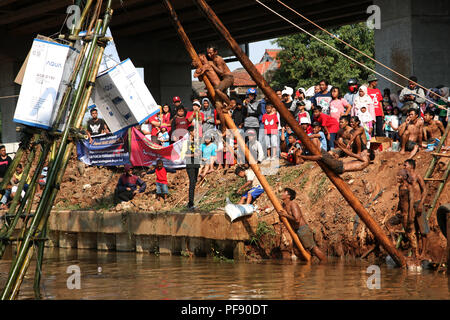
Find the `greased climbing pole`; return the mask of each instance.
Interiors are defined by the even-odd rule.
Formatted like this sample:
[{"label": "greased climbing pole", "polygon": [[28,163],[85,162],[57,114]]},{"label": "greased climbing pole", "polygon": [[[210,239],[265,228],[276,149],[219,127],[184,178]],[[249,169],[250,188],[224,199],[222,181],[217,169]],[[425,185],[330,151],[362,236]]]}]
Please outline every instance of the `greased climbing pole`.
[{"label": "greased climbing pole", "polygon": [[[68,108],[69,116],[62,134],[55,134],[43,132],[35,137],[35,144],[42,144],[39,163],[34,173],[33,178],[19,208],[14,216],[13,224],[17,222],[24,210],[29,214],[36,185],[37,178],[50,151],[49,167],[47,181],[34,215],[28,216],[21,233],[21,238],[17,239],[18,243],[17,255],[13,261],[7,281],[1,295],[1,300],[13,299],[17,296],[23,279],[26,273],[32,257],[34,249],[33,244],[38,242],[37,259],[37,269],[35,281],[35,296],[39,297],[39,284],[42,262],[47,221],[73,148],[74,142],[80,135],[79,131],[92,91],[106,44],[109,39],[104,36],[109,25],[113,11],[111,7],[112,0],[107,1],[103,20],[98,18],[103,0],[97,0],[97,5],[91,10],[94,0],[87,0],[80,19],[68,38],[74,46],[76,41],[83,40],[84,44],[76,63],[74,72],[61,104],[59,112],[53,128],[58,128],[62,120],[65,109]],[[90,26],[95,26],[93,32],[88,28],[85,38],[77,36],[87,16],[92,16]],[[11,225],[6,230],[2,230],[1,236],[10,236],[13,229]],[[74,93],[74,98],[70,99],[72,90],[78,77],[78,85]],[[35,156],[35,150],[30,150],[29,159]],[[3,241],[0,253],[4,252],[4,243]],[[22,180],[28,177],[24,174]],[[17,191],[16,196],[21,194]]]},{"label": "greased climbing pole", "polygon": [[[282,206],[264,175],[262,173],[257,163],[249,151],[232,118],[229,113],[222,110],[222,104],[220,101],[216,101],[215,105],[218,113],[221,117],[221,123],[230,129],[237,140],[238,145],[244,152],[245,157],[256,176],[264,189],[277,212],[283,210]],[[202,64],[193,46],[183,28],[171,3],[167,0],[163,0],[164,3],[171,17],[175,27],[187,50],[192,59],[200,66]],[[311,256],[304,248],[298,236],[292,228],[289,222],[285,217],[281,217],[282,222],[284,223],[305,260],[310,261]],[[215,99],[215,91],[210,81],[207,76],[203,76],[202,80],[203,80],[212,99]]]},{"label": "greased climbing pole", "polygon": [[[206,18],[222,36],[243,66],[252,78],[274,105],[280,114],[286,121],[308,150],[315,155],[320,155],[320,151],[312,142],[307,135],[281,101],[275,93],[242,50],[215,13],[204,0],[193,0],[203,14]],[[379,226],[352,192],[348,185],[342,180],[340,176],[331,171],[324,163],[318,161],[319,165],[331,181],[362,220],[380,243],[391,256],[399,266],[405,266],[406,262],[405,258],[392,244]]]}]

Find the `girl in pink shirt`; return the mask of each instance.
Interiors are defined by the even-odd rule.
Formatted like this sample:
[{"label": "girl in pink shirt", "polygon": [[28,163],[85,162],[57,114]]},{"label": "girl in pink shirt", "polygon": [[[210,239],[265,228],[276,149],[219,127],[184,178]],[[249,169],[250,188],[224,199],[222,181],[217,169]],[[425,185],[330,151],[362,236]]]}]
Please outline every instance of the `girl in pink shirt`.
[{"label": "girl in pink shirt", "polygon": [[339,121],[341,116],[347,116],[350,112],[352,108],[352,106],[343,98],[341,98],[341,93],[339,88],[334,86],[331,90],[332,99],[330,103],[330,116],[334,118]]}]

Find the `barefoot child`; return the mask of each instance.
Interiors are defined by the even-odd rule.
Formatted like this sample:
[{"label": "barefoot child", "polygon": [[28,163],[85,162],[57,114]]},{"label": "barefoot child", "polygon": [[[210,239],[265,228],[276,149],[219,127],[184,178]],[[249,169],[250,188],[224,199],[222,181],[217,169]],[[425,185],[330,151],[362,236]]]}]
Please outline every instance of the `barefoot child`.
[{"label": "barefoot child", "polygon": [[265,135],[265,139],[267,150],[267,159],[274,159],[278,154],[278,125],[279,123],[275,108],[273,106],[269,101],[266,105],[266,111],[267,113],[262,116],[262,121],[264,125]]},{"label": "barefoot child", "polygon": [[205,177],[208,173],[210,173],[214,172],[214,164],[216,159],[217,153],[217,145],[214,143],[212,143],[212,137],[208,134],[205,138],[205,142],[201,145],[202,159],[203,166],[200,170],[199,178],[201,179]]},{"label": "barefoot child", "polygon": [[161,197],[164,203],[165,199],[165,198],[168,193],[168,189],[167,172],[174,173],[176,172],[176,170],[168,168],[163,167],[163,162],[160,158],[157,162],[156,169],[153,165],[147,173],[150,174],[156,173],[156,196],[157,200]]}]

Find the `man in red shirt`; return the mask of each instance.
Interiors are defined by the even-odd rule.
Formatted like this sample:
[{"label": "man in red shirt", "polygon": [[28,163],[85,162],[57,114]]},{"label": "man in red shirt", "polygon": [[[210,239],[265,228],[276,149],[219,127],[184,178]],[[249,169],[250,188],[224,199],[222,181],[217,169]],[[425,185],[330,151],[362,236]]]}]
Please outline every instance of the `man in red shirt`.
[{"label": "man in red shirt", "polygon": [[150,169],[151,170],[147,172],[147,174],[151,174],[156,173],[156,198],[162,198],[163,202],[165,201],[165,198],[168,193],[168,189],[167,172],[174,173],[176,172],[176,170],[168,168],[163,167],[163,162],[160,158],[158,161],[157,159],[157,164],[156,169],[153,165]]},{"label": "man in red shirt", "polygon": [[316,106],[318,107],[315,107],[313,115],[314,115],[314,121],[315,121],[319,122],[324,129],[324,132],[327,138],[328,142],[327,144],[329,149],[334,149],[334,142],[336,138],[337,133],[339,130],[339,122],[334,118],[330,116],[323,113],[322,114],[322,109],[320,106]]},{"label": "man in red shirt", "polygon": [[267,149],[267,155],[268,159],[274,160],[277,155],[278,139],[278,125],[279,123],[277,115],[274,108],[272,104],[268,102],[266,105],[266,113],[262,117],[262,122],[264,126],[265,134],[265,141]]},{"label": "man in red shirt", "polygon": [[[192,105],[193,107],[193,111],[189,111],[186,116],[186,118],[190,124],[189,123],[189,127],[193,125],[196,129],[197,125],[199,129],[199,137],[202,137],[202,125],[205,120],[204,113],[200,111],[201,107],[201,105],[199,101],[198,100],[194,100]],[[196,123],[197,119],[197,115],[198,117],[198,122],[200,123]]]},{"label": "man in red shirt", "polygon": [[373,101],[374,111],[376,117],[376,121],[375,136],[384,136],[383,131],[383,123],[384,113],[382,107],[383,96],[380,91],[377,87],[378,78],[373,74],[368,77],[368,81],[369,85],[367,91],[368,95],[370,96]]}]

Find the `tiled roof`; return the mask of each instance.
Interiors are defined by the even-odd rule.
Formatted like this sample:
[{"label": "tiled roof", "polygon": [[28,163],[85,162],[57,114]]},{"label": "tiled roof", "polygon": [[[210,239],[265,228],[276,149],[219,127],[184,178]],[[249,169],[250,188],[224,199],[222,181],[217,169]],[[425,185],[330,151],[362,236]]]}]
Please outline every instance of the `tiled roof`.
[{"label": "tiled roof", "polygon": [[266,49],[265,51],[271,58],[276,59],[278,54],[281,50],[282,49]]},{"label": "tiled roof", "polygon": [[237,87],[242,86],[256,86],[256,83],[252,80],[250,76],[245,69],[241,68],[237,69],[232,72],[234,77],[234,81],[233,86]]}]

